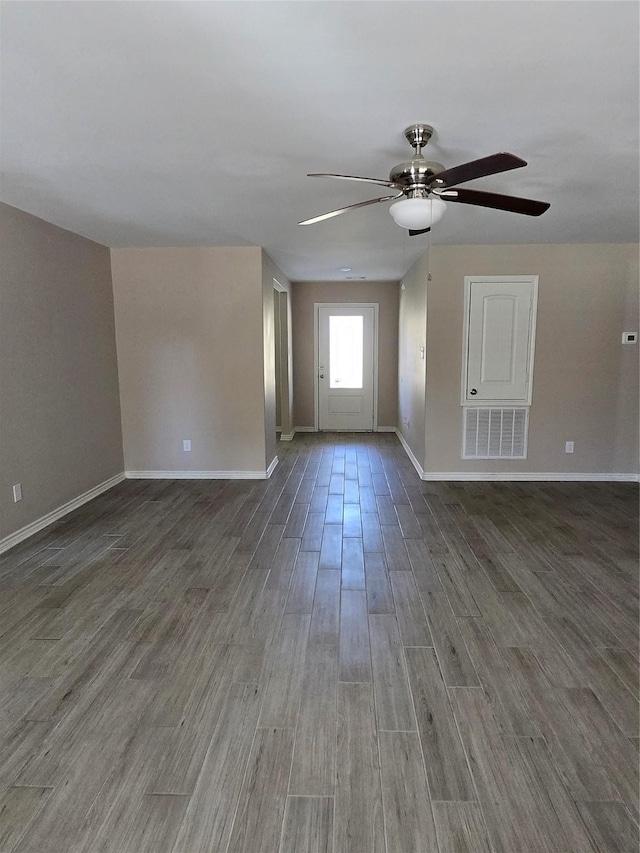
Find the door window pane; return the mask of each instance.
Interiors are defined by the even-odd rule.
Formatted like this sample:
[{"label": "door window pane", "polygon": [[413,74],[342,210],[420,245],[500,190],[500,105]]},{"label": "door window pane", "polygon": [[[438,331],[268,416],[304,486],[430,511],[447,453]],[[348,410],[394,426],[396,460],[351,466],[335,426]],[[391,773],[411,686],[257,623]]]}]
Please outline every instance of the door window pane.
[{"label": "door window pane", "polygon": [[330,388],[340,388],[359,389],[363,388],[363,316],[339,316],[333,315],[329,317],[330,353]]}]

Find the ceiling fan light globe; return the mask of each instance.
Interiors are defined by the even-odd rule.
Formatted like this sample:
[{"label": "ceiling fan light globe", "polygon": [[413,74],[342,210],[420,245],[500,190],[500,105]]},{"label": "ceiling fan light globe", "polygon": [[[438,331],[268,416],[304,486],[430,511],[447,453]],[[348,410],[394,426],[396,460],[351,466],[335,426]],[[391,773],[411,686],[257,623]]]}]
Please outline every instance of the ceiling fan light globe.
[{"label": "ceiling fan light globe", "polygon": [[396,224],[403,228],[414,230],[428,228],[441,219],[446,209],[446,203],[438,198],[405,198],[394,203],[390,206],[389,211]]}]

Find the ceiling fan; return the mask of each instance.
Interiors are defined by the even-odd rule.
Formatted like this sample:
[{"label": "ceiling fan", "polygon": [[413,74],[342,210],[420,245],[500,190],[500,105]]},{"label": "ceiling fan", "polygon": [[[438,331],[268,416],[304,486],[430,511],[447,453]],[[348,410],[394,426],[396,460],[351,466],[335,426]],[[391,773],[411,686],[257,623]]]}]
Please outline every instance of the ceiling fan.
[{"label": "ceiling fan", "polygon": [[308,177],[323,177],[369,183],[399,190],[398,194],[363,201],[304,220],[299,225],[310,225],[339,215],[354,209],[386,201],[394,201],[389,210],[397,225],[408,230],[410,236],[428,232],[433,224],[441,218],[448,202],[480,206],[532,216],[540,216],[550,207],[550,203],[470,189],[458,189],[458,185],[479,178],[526,166],[526,161],[510,153],[501,152],[448,169],[436,162],[426,160],[422,155],[422,149],[429,141],[434,131],[433,127],[425,124],[414,124],[405,129],[404,134],[415,152],[411,160],[399,164],[392,169],[388,180],[339,174],[312,173]]}]

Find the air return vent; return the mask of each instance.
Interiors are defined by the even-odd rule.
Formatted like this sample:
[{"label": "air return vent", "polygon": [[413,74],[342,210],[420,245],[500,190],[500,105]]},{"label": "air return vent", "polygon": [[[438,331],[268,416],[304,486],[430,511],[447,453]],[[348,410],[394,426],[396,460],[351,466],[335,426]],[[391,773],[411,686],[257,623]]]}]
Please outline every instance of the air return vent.
[{"label": "air return vent", "polygon": [[525,459],[527,454],[528,407],[503,408],[464,407],[464,424],[463,459]]}]

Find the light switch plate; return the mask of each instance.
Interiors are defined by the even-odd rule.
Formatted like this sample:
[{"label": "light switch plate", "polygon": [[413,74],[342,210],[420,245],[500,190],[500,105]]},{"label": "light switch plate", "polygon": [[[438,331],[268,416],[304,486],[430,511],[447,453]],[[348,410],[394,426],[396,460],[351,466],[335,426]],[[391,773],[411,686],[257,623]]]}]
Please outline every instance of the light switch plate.
[{"label": "light switch plate", "polygon": [[622,344],[636,344],[638,341],[638,332],[624,332],[622,335]]}]

